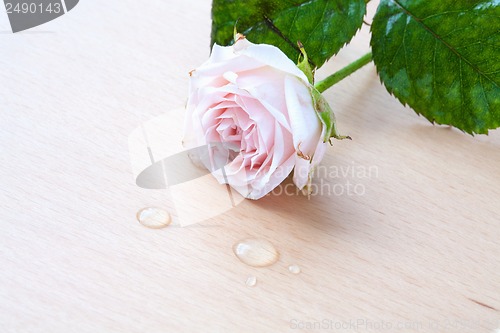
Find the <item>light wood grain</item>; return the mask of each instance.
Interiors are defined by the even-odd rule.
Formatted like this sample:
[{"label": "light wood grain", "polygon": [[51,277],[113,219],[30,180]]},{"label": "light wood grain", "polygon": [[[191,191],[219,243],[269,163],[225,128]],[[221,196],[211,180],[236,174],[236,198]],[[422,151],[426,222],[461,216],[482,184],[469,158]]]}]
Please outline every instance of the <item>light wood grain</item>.
[{"label": "light wood grain", "polygon": [[[473,137],[443,126],[433,126],[389,96],[379,82],[373,65],[369,65],[325,93],[337,115],[340,130],[354,137],[352,142],[336,142],[323,161],[324,166],[377,168],[372,177],[325,177],[327,184],[361,183],[364,195],[271,196],[255,202],[245,200],[235,208],[194,226],[148,230],[134,219],[140,208],[153,205],[173,210],[173,197],[167,190],[146,190],[135,186],[128,148],[128,136],[142,123],[184,105],[187,94],[188,71],[202,63],[209,55],[210,3],[206,1],[83,1],[69,14],[24,34],[1,33],[0,141],[2,157],[0,172],[1,225],[0,230],[0,326],[2,332],[307,332],[327,331],[350,332],[491,332],[500,327],[500,173],[500,132]],[[246,237],[261,237],[272,241],[282,255],[274,266],[256,269],[243,265],[232,253],[233,242]],[[368,51],[369,29],[365,26],[351,44],[318,73],[320,79]],[[9,31],[7,16],[0,10],[0,31]],[[287,271],[288,264],[299,264],[303,273],[294,276]],[[248,275],[257,276],[257,285],[251,289],[244,284]],[[319,321],[323,329],[293,329]],[[196,212],[196,203],[184,202],[187,206]],[[370,3],[371,14],[377,3]]]}]

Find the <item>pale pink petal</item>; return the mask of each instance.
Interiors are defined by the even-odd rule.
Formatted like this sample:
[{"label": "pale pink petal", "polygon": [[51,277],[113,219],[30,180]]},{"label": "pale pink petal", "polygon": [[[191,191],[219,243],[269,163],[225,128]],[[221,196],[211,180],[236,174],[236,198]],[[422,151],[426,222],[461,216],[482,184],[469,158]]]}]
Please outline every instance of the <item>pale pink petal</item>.
[{"label": "pale pink petal", "polygon": [[[281,50],[274,46],[266,44],[254,44],[244,39],[237,42],[235,46],[236,52],[241,55],[244,55],[252,59],[270,67],[275,68],[298,77],[307,83],[308,80],[304,73],[297,67],[295,63],[288,58]],[[240,48],[238,44],[239,44],[245,46]]]},{"label": "pale pink petal", "polygon": [[269,177],[268,182],[264,186],[259,189],[253,189],[247,196],[247,198],[255,200],[260,199],[273,190],[280,184],[281,184],[286,177],[290,174],[294,166],[294,157],[292,154],[288,159],[281,163],[279,169],[276,169],[274,173]]},{"label": "pale pink petal", "polygon": [[[294,146],[296,150],[296,158],[294,174],[294,182],[298,188],[302,189],[309,182],[309,174],[313,168],[312,160],[319,145],[325,145],[322,141],[322,135],[323,127],[313,107],[311,94],[309,89],[301,80],[290,76],[285,79],[285,92],[288,110],[292,129]],[[318,153],[322,152],[318,149]]]}]

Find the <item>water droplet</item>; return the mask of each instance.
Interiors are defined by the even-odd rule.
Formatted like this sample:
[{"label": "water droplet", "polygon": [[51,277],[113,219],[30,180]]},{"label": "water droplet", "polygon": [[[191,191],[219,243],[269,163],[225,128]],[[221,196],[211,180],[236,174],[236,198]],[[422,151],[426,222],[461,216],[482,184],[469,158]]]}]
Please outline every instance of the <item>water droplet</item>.
[{"label": "water droplet", "polygon": [[297,265],[290,265],[288,268],[289,271],[293,274],[299,274],[301,272],[301,268]]},{"label": "water droplet", "polygon": [[269,266],[275,263],[279,258],[279,253],[273,245],[273,244],[266,240],[253,238],[249,238],[237,242],[233,247],[233,251],[240,261],[250,266],[257,267],[262,267]]},{"label": "water droplet", "polygon": [[255,286],[257,282],[257,278],[254,276],[249,276],[246,281],[246,283],[245,281],[246,286],[251,287]]},{"label": "water droplet", "polygon": [[171,223],[171,217],[169,213],[165,210],[160,208],[154,207],[147,207],[138,211],[137,215],[137,220],[143,225],[149,228],[156,229],[163,228],[167,226]]}]

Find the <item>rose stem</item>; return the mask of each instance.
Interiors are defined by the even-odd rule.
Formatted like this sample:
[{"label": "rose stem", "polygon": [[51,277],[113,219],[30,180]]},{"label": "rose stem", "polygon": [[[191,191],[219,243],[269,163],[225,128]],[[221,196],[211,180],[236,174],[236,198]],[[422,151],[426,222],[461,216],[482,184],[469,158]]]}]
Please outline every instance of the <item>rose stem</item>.
[{"label": "rose stem", "polygon": [[372,58],[372,53],[370,52],[360,58],[351,63],[345,67],[322,80],[318,82],[314,85],[317,90],[321,93],[323,92],[332,86],[345,78],[350,75],[357,70],[371,62]]}]

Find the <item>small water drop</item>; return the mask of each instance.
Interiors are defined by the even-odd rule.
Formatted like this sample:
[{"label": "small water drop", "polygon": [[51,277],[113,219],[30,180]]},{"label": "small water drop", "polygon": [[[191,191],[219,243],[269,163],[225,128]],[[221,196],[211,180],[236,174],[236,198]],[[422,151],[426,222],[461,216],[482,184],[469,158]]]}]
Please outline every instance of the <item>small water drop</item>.
[{"label": "small water drop", "polygon": [[140,223],[146,227],[150,228],[155,229],[163,228],[167,226],[171,223],[171,217],[169,213],[165,210],[160,208],[154,207],[147,207],[138,211],[137,215],[137,219]]},{"label": "small water drop", "polygon": [[255,286],[257,282],[257,278],[254,276],[249,276],[246,281],[246,283],[245,281],[246,286],[251,287]]},{"label": "small water drop", "polygon": [[301,268],[297,265],[290,265],[288,268],[289,271],[293,274],[299,274],[301,272]]},{"label": "small water drop", "polygon": [[264,267],[269,266],[275,263],[279,258],[279,253],[273,245],[273,244],[266,240],[253,238],[249,238],[247,239],[241,240],[234,244],[233,251],[240,261],[250,266],[257,267]]}]

